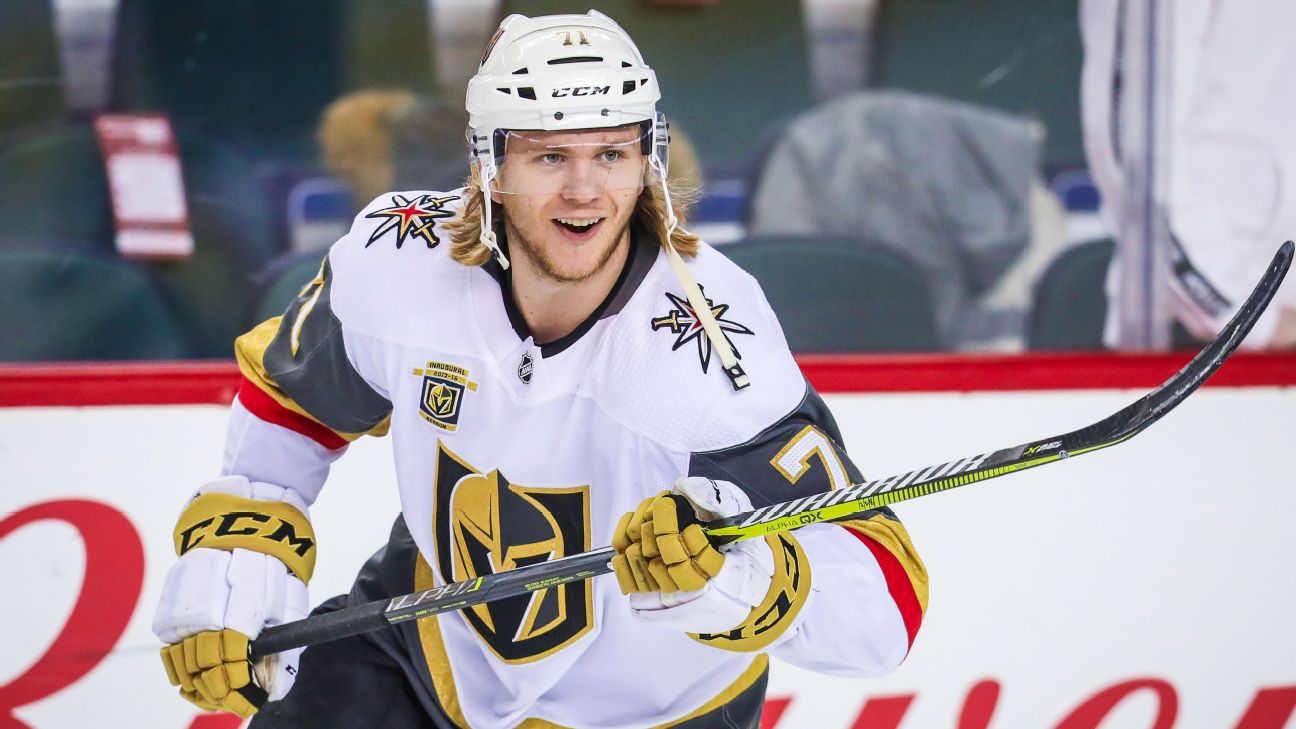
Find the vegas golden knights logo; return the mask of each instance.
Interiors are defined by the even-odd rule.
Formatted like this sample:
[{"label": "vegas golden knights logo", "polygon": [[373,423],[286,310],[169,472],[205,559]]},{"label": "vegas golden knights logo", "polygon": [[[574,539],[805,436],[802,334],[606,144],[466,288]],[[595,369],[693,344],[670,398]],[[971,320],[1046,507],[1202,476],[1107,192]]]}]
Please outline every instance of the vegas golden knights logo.
[{"label": "vegas golden knights logo", "polygon": [[[485,474],[462,460],[439,442],[436,467],[434,527],[437,567],[445,583],[464,580],[588,551],[590,546],[589,485],[549,488],[513,484],[497,469]],[[584,635],[593,626],[593,603],[590,581],[580,580],[515,597],[470,607],[461,612],[471,627],[499,658],[509,663],[524,663],[540,659],[565,647]]]}]

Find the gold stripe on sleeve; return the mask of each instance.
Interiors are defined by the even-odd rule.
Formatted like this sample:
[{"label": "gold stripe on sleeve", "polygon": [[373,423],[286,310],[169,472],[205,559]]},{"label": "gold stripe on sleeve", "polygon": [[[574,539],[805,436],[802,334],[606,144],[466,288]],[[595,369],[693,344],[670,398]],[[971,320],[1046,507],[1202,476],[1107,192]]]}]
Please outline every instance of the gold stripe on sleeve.
[{"label": "gold stripe on sleeve", "polygon": [[866,520],[853,520],[837,522],[841,526],[849,528],[874,540],[894,556],[903,568],[908,576],[922,610],[925,614],[928,603],[928,577],[926,569],[911,542],[907,531],[901,522],[878,514]]},{"label": "gold stripe on sleeve", "polygon": [[268,373],[264,365],[265,352],[278,335],[282,325],[282,316],[270,318],[235,340],[235,355],[241,373],[259,389],[285,409],[309,419],[335,433],[341,438],[349,442],[366,435],[385,436],[390,428],[390,415],[369,431],[354,433],[336,431],[319,421],[283,392]]}]

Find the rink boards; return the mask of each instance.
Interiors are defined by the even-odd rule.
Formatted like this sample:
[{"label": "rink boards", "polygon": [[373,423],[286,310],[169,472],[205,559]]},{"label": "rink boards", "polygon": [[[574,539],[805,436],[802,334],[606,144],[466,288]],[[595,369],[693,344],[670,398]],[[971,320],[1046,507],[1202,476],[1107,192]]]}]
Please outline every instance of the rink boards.
[{"label": "rink boards", "polygon": [[[1296,445],[1296,373],[1286,359],[1267,377],[1232,379],[1236,387],[1207,387],[1145,433],[1119,447],[897,506],[931,574],[931,605],[910,657],[897,673],[880,679],[848,679],[809,674],[777,661],[773,664],[765,726],[837,729],[1131,728],[1296,729],[1296,481],[1290,466]],[[81,372],[56,393],[49,371],[0,372],[0,497],[0,569],[8,595],[0,609],[6,634],[0,656],[0,726],[53,728],[150,726],[160,729],[234,729],[237,720],[192,712],[167,686],[148,625],[166,569],[174,561],[169,530],[185,493],[218,469],[226,409],[228,399],[228,371],[215,366]],[[1118,410],[1175,368],[1126,360],[1092,372],[1037,362],[966,377],[989,361],[948,364],[942,380],[928,362],[896,369],[897,378],[840,362],[807,362],[806,373],[825,392],[854,458],[871,478],[1066,432]],[[334,467],[329,486],[312,513],[323,552],[311,590],[316,599],[346,590],[358,566],[385,538],[397,505],[387,440],[364,439]]]}]

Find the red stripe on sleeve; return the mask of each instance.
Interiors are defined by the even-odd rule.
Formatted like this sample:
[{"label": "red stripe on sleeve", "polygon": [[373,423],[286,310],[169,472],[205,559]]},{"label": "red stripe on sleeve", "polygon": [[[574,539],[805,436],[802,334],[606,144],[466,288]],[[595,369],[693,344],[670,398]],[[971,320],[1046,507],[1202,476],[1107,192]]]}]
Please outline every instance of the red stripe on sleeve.
[{"label": "red stripe on sleeve", "polygon": [[870,537],[847,527],[843,527],[851,534],[858,538],[871,552],[880,566],[890,593],[898,608],[907,631],[909,648],[911,649],[923,618],[922,609],[907,573],[895,555]]},{"label": "red stripe on sleeve", "polygon": [[345,447],[348,442],[323,425],[283,406],[245,377],[241,381],[237,396],[240,402],[255,416],[267,422],[286,428],[309,438],[330,450],[335,450]]}]

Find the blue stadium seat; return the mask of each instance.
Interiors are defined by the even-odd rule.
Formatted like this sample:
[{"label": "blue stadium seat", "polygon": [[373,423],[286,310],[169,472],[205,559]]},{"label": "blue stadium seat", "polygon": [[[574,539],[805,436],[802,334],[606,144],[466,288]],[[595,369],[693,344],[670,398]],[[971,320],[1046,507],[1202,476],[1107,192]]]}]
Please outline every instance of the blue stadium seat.
[{"label": "blue stadium seat", "polygon": [[47,243],[40,245],[12,240],[0,240],[0,332],[0,361],[36,361],[178,359],[186,355],[186,347],[178,326],[145,273],[134,265],[67,246]]},{"label": "blue stadium seat", "polygon": [[928,285],[916,265],[892,250],[868,246],[866,242],[829,236],[770,236],[752,237],[723,247],[719,250],[759,281],[782,326],[792,351],[800,353],[828,353],[938,350],[942,346],[937,332]]},{"label": "blue stadium seat", "polygon": [[1027,327],[1027,346],[1033,350],[1075,350],[1096,351],[1104,349],[1103,332],[1107,308],[1105,281],[1114,248],[1113,240],[1103,239],[1080,244],[1059,255],[1048,267],[1037,285]]}]

